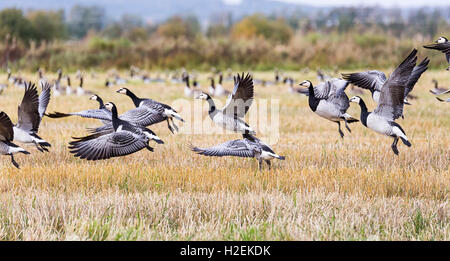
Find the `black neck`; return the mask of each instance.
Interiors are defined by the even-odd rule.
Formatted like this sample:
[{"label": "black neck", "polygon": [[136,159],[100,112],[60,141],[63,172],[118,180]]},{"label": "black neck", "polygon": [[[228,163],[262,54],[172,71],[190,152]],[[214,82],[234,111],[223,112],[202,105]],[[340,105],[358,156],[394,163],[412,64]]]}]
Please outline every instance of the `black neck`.
[{"label": "black neck", "polygon": [[[99,97],[97,95],[97,100],[99,103],[99,109],[104,109],[105,108],[103,100]],[[116,111],[117,113],[117,108]]]},{"label": "black neck", "polygon": [[186,76],[185,78],[185,82],[187,87],[190,88],[189,77],[190,76]]},{"label": "black neck", "polygon": [[114,130],[118,130],[116,129],[118,128],[120,124],[120,120],[118,118],[118,113],[117,109],[115,105],[113,105],[111,110],[112,114],[112,122]]},{"label": "black neck", "polygon": [[320,99],[316,98],[314,95],[314,88],[312,84],[308,87],[309,96],[308,97],[308,101],[310,108],[314,111],[316,111],[318,105],[320,101]]},{"label": "black neck", "polygon": [[219,79],[218,83],[221,85],[222,84],[223,76],[222,74],[219,75]]},{"label": "black neck", "polygon": [[70,78],[69,77],[67,78],[68,86],[71,86]]},{"label": "black neck", "polygon": [[83,87],[83,77],[80,77],[80,87]]},{"label": "black neck", "polygon": [[361,110],[361,114],[360,119],[363,125],[367,127],[367,118],[370,113],[370,111],[369,113],[367,107],[365,103],[361,98],[359,102],[359,103]]},{"label": "black neck", "polygon": [[138,98],[135,94],[128,90],[126,94],[131,98],[136,107],[139,107],[140,103],[141,103],[142,99]]},{"label": "black neck", "polygon": [[211,87],[215,89],[215,85],[214,80],[215,79],[211,78]]},{"label": "black neck", "polygon": [[207,97],[207,100],[209,105],[209,109],[208,113],[211,114],[215,112],[216,110],[215,104],[211,97],[207,94],[206,93]]}]

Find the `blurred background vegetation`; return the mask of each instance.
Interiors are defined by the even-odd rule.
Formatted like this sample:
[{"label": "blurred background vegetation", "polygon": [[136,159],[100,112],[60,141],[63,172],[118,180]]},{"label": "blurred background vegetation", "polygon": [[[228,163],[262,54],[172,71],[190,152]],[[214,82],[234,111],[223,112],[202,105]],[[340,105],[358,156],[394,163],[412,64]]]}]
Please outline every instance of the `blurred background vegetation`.
[{"label": "blurred background vegetation", "polygon": [[[175,15],[157,23],[147,23],[139,15],[123,14],[117,19],[109,19],[106,15],[103,7],[75,5],[68,11],[62,10],[27,10],[8,8],[0,9],[0,62],[3,68],[21,69],[34,71],[39,67],[54,71],[61,67],[71,70],[95,68],[100,69],[116,68],[121,69],[128,68],[132,65],[147,69],[173,69],[183,67],[190,69],[208,70],[212,67],[239,69],[266,70],[275,68],[294,70],[305,68],[338,68],[345,69],[369,67],[374,68],[383,68],[391,66],[399,61],[399,57],[409,51],[413,47],[419,48],[424,44],[450,32],[450,8],[434,8],[409,10],[406,16],[402,9],[338,7],[320,10],[313,15],[306,12],[301,12],[286,14],[271,14],[254,13],[233,20],[231,15],[218,16],[204,27],[196,15]],[[431,67],[443,66],[444,59],[431,59]],[[437,52],[426,52],[428,56],[442,56]]]}]

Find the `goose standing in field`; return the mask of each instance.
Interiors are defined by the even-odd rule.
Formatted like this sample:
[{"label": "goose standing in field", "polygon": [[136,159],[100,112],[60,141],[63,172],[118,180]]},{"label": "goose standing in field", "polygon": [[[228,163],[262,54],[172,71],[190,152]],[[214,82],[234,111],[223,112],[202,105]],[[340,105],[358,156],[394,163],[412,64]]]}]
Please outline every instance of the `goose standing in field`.
[{"label": "goose standing in field", "polygon": [[[374,70],[371,71],[363,72],[347,74],[342,74],[344,79],[357,86],[371,91],[373,100],[378,104],[380,95],[382,88],[387,80],[387,76],[382,72]],[[429,59],[425,58],[420,64],[414,67],[409,76],[404,91],[404,103],[409,105],[408,99],[408,95],[413,89],[418,80],[424,72],[428,69]]]},{"label": "goose standing in field", "polygon": [[1,113],[0,111],[0,154],[5,155],[10,155],[12,164],[17,168],[19,168],[18,164],[15,160],[13,155],[17,153],[30,154],[29,152],[13,143],[12,142],[14,138],[14,135],[13,124],[10,119],[6,113],[2,111]]},{"label": "goose standing in field", "polygon": [[449,64],[449,67],[445,70],[449,71],[450,69],[450,43],[446,37],[441,36],[438,40],[435,41],[435,44],[427,45],[423,46],[424,48],[438,50],[445,54],[447,63]]},{"label": "goose standing in field", "polygon": [[438,81],[436,79],[432,79],[432,81],[434,84],[435,85],[434,89],[429,90],[431,93],[435,95],[439,95],[444,93],[450,89],[443,87],[439,87],[438,85]]},{"label": "goose standing in field", "polygon": [[359,103],[361,110],[361,114],[360,118],[363,125],[376,132],[394,138],[391,148],[397,156],[399,152],[397,146],[398,141],[400,138],[406,146],[410,147],[411,145],[403,129],[395,120],[403,115],[404,98],[405,88],[406,88],[417,59],[417,50],[413,49],[409,56],[399,65],[385,82],[381,89],[379,101],[377,107],[373,112],[369,112],[363,100],[359,96],[355,96],[350,99],[351,102]]},{"label": "goose standing in field", "polygon": [[112,118],[111,113],[111,111],[106,108],[103,102],[103,100],[97,95],[95,94],[90,97],[90,100],[93,100],[98,101],[99,105],[99,109],[92,109],[84,110],[79,112],[67,113],[56,112],[48,114],[47,116],[51,118],[60,118],[72,116],[79,116],[85,118],[91,118],[100,120],[103,124],[107,124],[111,122]]},{"label": "goose standing in field", "polygon": [[39,96],[35,85],[30,82],[28,82],[25,87],[25,93],[21,103],[18,108],[18,123],[13,127],[14,133],[14,140],[24,143],[33,143],[40,152],[48,151],[47,147],[52,147],[49,143],[37,135],[41,120],[44,115],[50,99],[51,85],[46,83],[40,87],[42,87],[42,92]]},{"label": "goose standing in field", "polygon": [[83,76],[81,75],[79,76],[80,80],[80,83],[76,90],[77,96],[87,95],[91,95],[93,94],[92,91],[86,90],[83,88]]},{"label": "goose standing in field", "polygon": [[228,98],[225,107],[220,110],[216,108],[215,104],[210,95],[206,93],[202,92],[195,98],[199,99],[203,99],[207,101],[209,105],[209,109],[208,113],[210,117],[215,124],[224,128],[238,133],[255,134],[255,132],[243,119],[252,104],[254,95],[254,89],[252,77],[248,74],[244,76],[244,72],[242,75],[238,75],[234,79],[234,84],[235,86],[233,91]]},{"label": "goose standing in field", "polygon": [[65,88],[65,94],[67,95],[71,95],[73,92],[71,85],[71,82],[70,77],[71,76],[67,75],[67,86]]},{"label": "goose standing in field", "polygon": [[247,134],[243,134],[243,139],[239,139],[228,141],[224,143],[211,147],[207,148],[201,148],[190,145],[189,146],[191,150],[201,155],[208,156],[213,156],[220,157],[225,156],[248,157],[253,157],[258,159],[259,165],[259,170],[262,170],[262,165],[263,159],[267,164],[270,171],[271,165],[270,159],[274,159],[285,160],[285,157],[277,154],[266,144],[257,138],[251,135]]},{"label": "goose standing in field", "polygon": [[223,76],[222,72],[219,72],[219,77],[217,85],[214,85],[214,80],[215,79],[211,78],[211,83],[213,90],[213,96],[219,97],[222,96],[226,96],[230,94],[230,92],[224,89],[222,85],[223,80]]},{"label": "goose standing in field", "polygon": [[308,103],[311,110],[321,117],[329,120],[338,124],[338,131],[342,139],[344,137],[344,133],[342,132],[340,122],[345,121],[345,126],[350,133],[352,131],[347,124],[359,121],[346,112],[350,106],[348,97],[345,93],[345,90],[348,85],[348,81],[340,79],[334,78],[326,81],[316,86],[315,86],[308,80],[302,81],[299,85],[308,88]]},{"label": "goose standing in field", "polygon": [[165,143],[150,129],[138,127],[126,121],[119,119],[116,106],[111,102],[109,102],[104,105],[112,114],[112,118],[113,132],[106,134],[93,134],[85,137],[75,138],[75,141],[70,142],[69,148],[71,153],[75,154],[74,156],[82,159],[91,160],[101,160],[128,155],[146,148],[150,151],[154,149],[148,145],[149,141],[152,140],[160,144]]},{"label": "goose standing in field", "polygon": [[54,82],[53,87],[53,92],[54,96],[60,96],[62,93],[61,81],[62,77],[62,70],[59,68],[57,71],[57,78]]},{"label": "goose standing in field", "polygon": [[[141,114],[143,115],[139,118],[148,117],[152,125],[153,124],[158,123],[165,120],[167,121],[168,127],[171,132],[174,133],[174,129],[178,132],[178,128],[175,124],[173,118],[174,118],[182,122],[185,122],[180,115],[172,108],[169,105],[161,103],[151,99],[137,97],[133,92],[126,88],[120,88],[117,92],[121,94],[125,94],[131,98],[136,108],[142,110]],[[170,125],[169,120],[172,122],[173,127]],[[148,126],[151,124],[143,125],[144,126]]]},{"label": "goose standing in field", "polygon": [[184,72],[182,77],[184,82],[185,82],[184,91],[184,95],[187,97],[194,97],[194,90],[190,85],[189,78],[189,74]]},{"label": "goose standing in field", "polygon": [[44,77],[43,72],[41,68],[38,68],[38,75],[39,79],[38,84],[42,86],[42,84],[44,84],[49,81]]}]

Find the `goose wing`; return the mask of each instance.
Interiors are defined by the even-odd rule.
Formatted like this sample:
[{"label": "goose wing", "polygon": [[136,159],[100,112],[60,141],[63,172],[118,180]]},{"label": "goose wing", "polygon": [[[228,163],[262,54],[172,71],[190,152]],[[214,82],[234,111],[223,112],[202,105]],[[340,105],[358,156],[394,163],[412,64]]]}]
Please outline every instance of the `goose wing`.
[{"label": "goose wing", "polygon": [[13,124],[9,117],[4,111],[0,112],[0,140],[7,141],[12,141],[14,136],[13,125]]},{"label": "goose wing", "polygon": [[249,157],[254,157],[255,155],[254,151],[250,150],[247,145],[243,140],[233,140],[218,145],[207,148],[199,148],[191,145],[190,148],[193,151],[199,154],[207,156],[215,156],[219,157],[226,156]]},{"label": "goose wing", "polygon": [[358,86],[358,87],[370,90],[371,92],[376,91],[381,91],[381,89],[383,85],[386,81],[386,75],[382,72],[376,70],[372,70],[370,71],[362,72],[347,74],[342,74],[343,78],[344,79],[348,81],[354,85]]},{"label": "goose wing", "polygon": [[25,93],[21,103],[18,108],[18,122],[17,127],[23,130],[28,131],[37,132],[39,126],[40,120],[39,109],[39,99],[37,90],[35,84],[29,82],[25,84]]},{"label": "goose wing", "polygon": [[384,85],[381,91],[378,106],[373,112],[384,117],[393,121],[403,115],[404,96],[406,85],[412,72],[417,60],[417,51],[415,48],[409,55],[394,71]]},{"label": "goose wing", "polygon": [[80,157],[81,159],[94,160],[99,160],[128,155],[148,147],[148,139],[140,135],[127,131],[119,131],[97,137],[98,138],[80,138],[77,140],[70,142],[69,148],[75,157]]},{"label": "goose wing", "polygon": [[237,77],[234,77],[234,82],[235,86],[232,92],[228,97],[227,102],[225,106],[222,110],[224,114],[229,115],[233,115],[236,117],[243,118],[249,109],[253,101],[254,93],[254,89],[252,76],[248,73],[244,77],[244,73],[241,75],[237,74]]},{"label": "goose wing", "polygon": [[338,106],[340,111],[344,114],[350,106],[349,101],[349,99],[345,92],[345,90],[349,84],[349,82],[345,80],[339,79],[335,79],[332,81],[328,81],[325,83],[331,86],[327,87],[330,91],[328,100],[332,102]]},{"label": "goose wing", "polygon": [[126,121],[138,126],[146,127],[159,122],[163,121],[167,118],[164,114],[164,107],[160,106],[155,106],[149,107],[148,105],[144,107],[138,107],[130,110],[126,112],[119,116],[119,119]]},{"label": "goose wing", "polygon": [[412,72],[407,82],[405,89],[404,97],[405,97],[411,92],[418,80],[421,76],[423,72],[424,72],[428,69],[427,65],[428,66],[430,60],[427,58],[425,58],[420,64],[414,67]]},{"label": "goose wing", "polygon": [[44,115],[49,103],[51,94],[51,86],[49,83],[45,82],[41,82],[41,86],[42,90],[41,94],[39,96],[39,105],[38,110],[41,120]]},{"label": "goose wing", "polygon": [[100,120],[111,121],[112,117],[112,115],[110,111],[106,109],[87,109],[89,110],[84,110],[79,112],[67,113],[56,112],[48,114],[48,117],[53,118],[59,118],[71,116],[79,116],[85,118],[91,118]]}]

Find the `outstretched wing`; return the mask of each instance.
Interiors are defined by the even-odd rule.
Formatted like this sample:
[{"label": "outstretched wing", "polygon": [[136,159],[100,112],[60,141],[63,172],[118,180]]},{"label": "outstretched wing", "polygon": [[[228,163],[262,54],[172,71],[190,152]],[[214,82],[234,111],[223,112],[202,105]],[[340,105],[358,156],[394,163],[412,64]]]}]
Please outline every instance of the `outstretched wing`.
[{"label": "outstretched wing", "polygon": [[244,73],[241,75],[237,74],[237,77],[234,77],[234,83],[235,85],[233,91],[229,96],[227,102],[225,106],[222,110],[224,114],[229,115],[233,115],[236,117],[243,118],[249,109],[253,101],[254,93],[254,89],[252,76],[248,73],[244,77]]},{"label": "outstretched wing", "polygon": [[63,113],[59,112],[49,113],[47,116],[51,118],[60,118],[72,116],[79,116],[85,118],[91,118],[100,120],[105,121],[110,121],[112,120],[112,116],[111,112],[106,109],[89,109],[83,111],[71,113]]},{"label": "outstretched wing", "polygon": [[0,112],[0,140],[7,141],[12,141],[14,136],[13,125],[13,124],[9,117],[4,111]]},{"label": "outstretched wing", "polygon": [[381,89],[383,85],[386,81],[386,75],[382,72],[375,70],[370,70],[372,71],[361,72],[349,74],[342,74],[343,78],[358,87],[370,90],[371,92],[376,91],[381,91]]},{"label": "outstretched wing", "polygon": [[28,131],[37,132],[39,125],[40,121],[39,110],[39,99],[37,90],[35,84],[29,82],[25,84],[25,93],[21,103],[18,108],[18,122],[17,127],[23,130]]},{"label": "outstretched wing", "polygon": [[39,105],[38,110],[41,120],[44,115],[50,101],[51,93],[51,86],[49,83],[45,82],[41,82],[41,86],[42,90],[41,94],[39,96]]},{"label": "outstretched wing", "polygon": [[145,139],[138,135],[128,131],[120,131],[93,138],[87,137],[78,139],[69,143],[70,144],[69,148],[71,153],[76,154],[73,156],[89,160],[99,160],[108,159],[112,157],[116,157],[128,155],[148,147],[148,139]]},{"label": "outstretched wing", "polygon": [[415,48],[409,55],[394,71],[384,85],[381,91],[378,106],[373,112],[393,121],[403,115],[404,96],[406,85],[412,72],[417,60],[417,51]]},{"label": "outstretched wing", "polygon": [[249,150],[246,144],[241,140],[232,140],[218,145],[207,148],[199,148],[191,145],[190,148],[193,151],[199,154],[207,156],[215,156],[219,157],[226,156],[249,157],[254,157],[255,155],[254,151]]},{"label": "outstretched wing", "polygon": [[428,69],[427,65],[428,66],[430,60],[427,58],[425,58],[420,64],[414,67],[412,72],[407,82],[405,89],[404,98],[412,91],[419,78],[420,78],[422,73],[426,71]]}]

